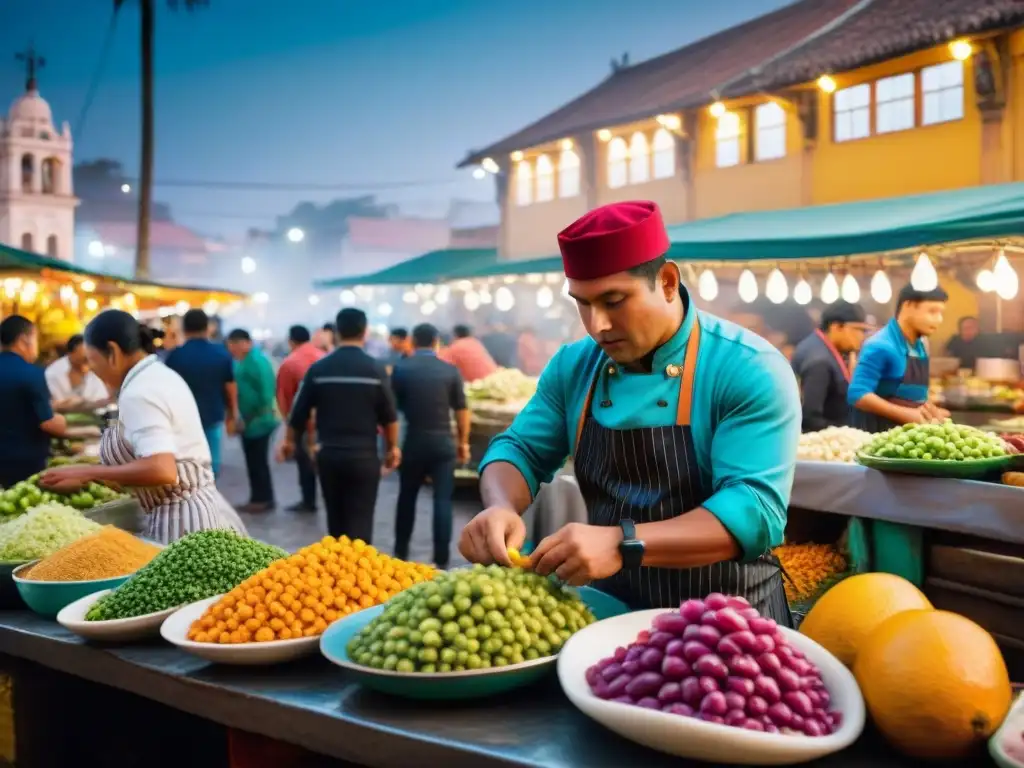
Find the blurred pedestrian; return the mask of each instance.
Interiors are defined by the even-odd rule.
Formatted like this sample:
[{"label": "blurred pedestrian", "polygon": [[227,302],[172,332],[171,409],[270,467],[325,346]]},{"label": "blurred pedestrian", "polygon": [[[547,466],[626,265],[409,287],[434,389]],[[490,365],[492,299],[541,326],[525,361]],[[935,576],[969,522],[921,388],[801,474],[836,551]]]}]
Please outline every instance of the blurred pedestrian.
[{"label": "blurred pedestrian", "polygon": [[239,427],[250,486],[250,501],[239,509],[246,512],[264,512],[273,509],[275,502],[273,486],[269,463],[270,440],[279,422],[275,413],[276,386],[273,367],[263,352],[255,346],[249,333],[242,329],[235,329],[229,334],[226,342],[229,351],[236,362],[235,374],[238,392]]},{"label": "blurred pedestrian", "polygon": [[[291,351],[282,363],[278,371],[276,392],[278,407],[283,418],[287,421],[291,413],[295,397],[302,381],[312,364],[324,357],[324,353],[311,342],[310,332],[304,326],[296,325],[289,329],[288,344]],[[295,449],[295,459],[298,469],[299,483],[301,491],[301,500],[288,508],[288,511],[316,512],[316,475],[309,449],[309,444],[312,433],[313,425],[311,420],[301,433],[296,432]]]},{"label": "blurred pedestrian", "polygon": [[467,325],[461,324],[454,327],[453,332],[455,339],[444,351],[439,357],[455,366],[464,381],[470,382],[482,379],[494,373],[499,368],[481,341],[473,336],[472,329]]},{"label": "blurred pedestrian", "polygon": [[[468,462],[470,416],[467,406],[462,379],[456,367],[439,359],[436,354],[439,343],[438,331],[432,324],[420,324],[412,332],[413,354],[396,365],[392,377],[396,401],[406,420],[406,434],[403,442],[399,497],[396,510],[395,557],[408,560],[408,549],[415,522],[417,496],[426,479],[431,478],[433,489],[433,527],[434,565],[443,569],[449,565],[452,531],[452,501],[456,463]],[[458,441],[453,439],[451,423],[453,412],[457,423]]]}]

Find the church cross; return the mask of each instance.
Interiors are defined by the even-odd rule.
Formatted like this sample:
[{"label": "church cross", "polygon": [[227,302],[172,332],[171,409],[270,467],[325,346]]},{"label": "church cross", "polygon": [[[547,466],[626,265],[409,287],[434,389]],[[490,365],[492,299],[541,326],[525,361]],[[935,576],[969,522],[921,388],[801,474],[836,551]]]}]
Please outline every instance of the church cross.
[{"label": "church cross", "polygon": [[37,54],[33,44],[31,42],[25,51],[16,54],[16,60],[24,64],[26,71],[26,90],[31,91],[37,90],[36,74],[38,70],[45,66],[45,59]]}]

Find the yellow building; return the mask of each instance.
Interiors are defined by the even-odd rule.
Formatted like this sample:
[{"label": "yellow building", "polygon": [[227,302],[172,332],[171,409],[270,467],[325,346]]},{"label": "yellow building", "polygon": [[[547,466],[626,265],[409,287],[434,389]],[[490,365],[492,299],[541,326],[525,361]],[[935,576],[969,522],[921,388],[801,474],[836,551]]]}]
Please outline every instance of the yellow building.
[{"label": "yellow building", "polygon": [[592,90],[514,134],[467,157],[459,167],[476,166],[496,177],[502,222],[498,248],[505,259],[551,255],[557,231],[592,207],[623,199],[653,199],[661,205],[668,223],[749,211],[889,197],[1024,179],[1024,0],[803,0],[665,55],[633,65],[622,64]]}]

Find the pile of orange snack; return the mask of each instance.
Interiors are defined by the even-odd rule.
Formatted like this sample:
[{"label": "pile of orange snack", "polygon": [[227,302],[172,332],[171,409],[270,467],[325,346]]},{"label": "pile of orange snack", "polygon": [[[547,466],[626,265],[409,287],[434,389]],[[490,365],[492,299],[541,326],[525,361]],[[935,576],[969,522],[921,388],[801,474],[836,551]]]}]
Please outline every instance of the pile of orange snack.
[{"label": "pile of orange snack", "polygon": [[274,562],[242,583],[210,607],[189,629],[188,639],[195,642],[230,644],[260,642],[318,636],[335,620],[368,607],[383,603],[399,591],[432,578],[436,572],[430,566],[402,561],[380,553],[362,540],[328,536],[288,557]]}]

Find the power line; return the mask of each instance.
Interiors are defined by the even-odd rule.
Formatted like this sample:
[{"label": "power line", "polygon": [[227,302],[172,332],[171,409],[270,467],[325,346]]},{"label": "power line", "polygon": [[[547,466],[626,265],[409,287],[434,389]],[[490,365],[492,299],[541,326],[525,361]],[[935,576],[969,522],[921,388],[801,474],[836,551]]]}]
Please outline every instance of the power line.
[{"label": "power line", "polygon": [[[193,180],[167,179],[154,181],[154,187],[166,187],[261,191],[345,191],[350,192],[392,190],[418,187],[441,186],[462,183],[464,179],[433,179],[409,180],[394,182],[355,182],[326,184],[318,183],[266,182],[218,180]],[[137,179],[129,178],[129,182],[137,182]]]},{"label": "power line", "polygon": [[113,42],[116,29],[118,12],[121,4],[115,2],[97,65],[93,73],[87,93],[75,127],[74,134],[75,139],[80,141],[88,114],[91,108],[97,90],[103,75]]}]

